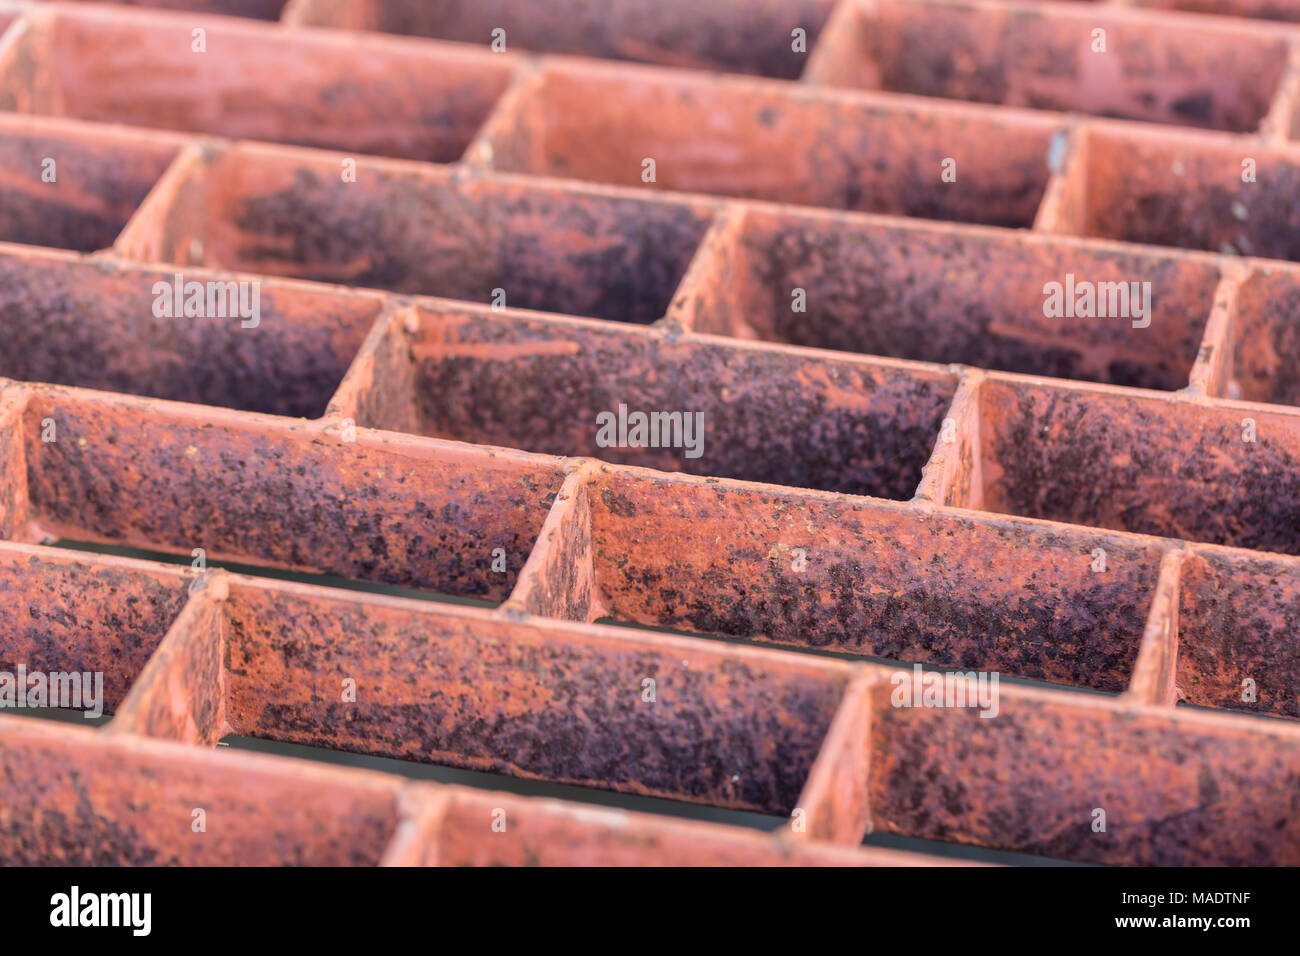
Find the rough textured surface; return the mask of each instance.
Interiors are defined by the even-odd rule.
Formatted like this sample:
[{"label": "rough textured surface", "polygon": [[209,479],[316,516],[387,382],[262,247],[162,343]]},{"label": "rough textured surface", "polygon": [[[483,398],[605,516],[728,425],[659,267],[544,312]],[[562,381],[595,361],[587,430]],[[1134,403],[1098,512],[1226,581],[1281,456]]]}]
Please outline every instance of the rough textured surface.
[{"label": "rough textured surface", "polygon": [[[1040,692],[1002,687],[1000,716],[987,721],[970,709],[890,707],[888,683],[877,690],[871,775],[873,818],[878,829],[1001,847],[1092,862],[1149,865],[1295,865],[1300,856],[1300,728],[1288,725],[1255,726],[1219,720],[1180,720],[1167,709],[1140,709],[1076,698],[1054,698]],[[1093,831],[1095,809],[1106,811],[1106,831]]]},{"label": "rough textured surface", "polygon": [[[1047,148],[1059,121],[1026,115],[969,114],[922,103],[820,96],[804,88],[734,79],[707,79],[625,67],[568,64],[551,67],[510,106],[520,112],[518,124],[497,118],[514,139],[525,126],[519,150],[489,134],[496,168],[645,188],[644,159],[655,160],[653,187],[852,210],[1016,226],[1030,226],[1048,178]],[[953,157],[967,179],[961,190],[946,189],[937,176],[943,159]],[[917,168],[936,171],[933,176],[916,176]]]},{"label": "rough textured surface", "polygon": [[640,0],[606,0],[596,6],[583,0],[551,0],[545,3],[519,3],[512,0],[313,0],[298,7],[297,23],[382,31],[486,45],[494,39],[493,30],[504,30],[507,48],[536,52],[561,53],[663,64],[686,69],[715,69],[793,79],[801,73],[807,57],[792,50],[791,30],[804,29],[810,49],[834,4],[834,0],[714,0],[706,5],[693,0],[663,0],[650,7]]},{"label": "rough textured surface", "polygon": [[[1139,133],[1129,128],[1107,127],[1089,135],[1086,150],[1087,203],[1080,229],[1084,234],[1128,241],[1294,261],[1300,259],[1300,150],[1295,146],[1243,145],[1215,140],[1206,142],[1178,132]],[[1255,160],[1255,181],[1243,181],[1243,159]]]},{"label": "rough textured surface", "polygon": [[430,69],[422,47],[376,37],[362,39],[325,33],[295,37],[230,20],[204,20],[204,50],[194,50],[194,16],[157,14],[145,22],[124,20],[116,11],[91,8],[38,15],[40,27],[24,34],[18,53],[36,63],[30,88],[10,90],[11,108],[29,109],[47,98],[51,106],[40,111],[70,118],[299,145],[438,162],[456,161],[510,80],[514,59],[456,47],[440,49],[437,69]]},{"label": "rough textured surface", "polygon": [[[1186,385],[1219,275],[1208,263],[1128,250],[1093,250],[1069,240],[883,221],[867,224],[845,217],[750,212],[717,253],[720,267],[690,290],[682,308],[699,331],[799,345],[943,363],[956,362],[1009,371],[1170,390]],[[1149,325],[1136,333],[1130,317],[1048,318],[1043,311],[1045,282],[1065,283],[1068,274],[1091,283],[1128,282],[1136,275],[1151,283]]]},{"label": "rough textured surface", "polygon": [[[937,370],[851,360],[837,361],[652,334],[628,334],[602,325],[556,322],[523,315],[504,325],[492,312],[460,308],[421,311],[418,332],[393,331],[405,345],[414,373],[374,378],[373,391],[393,391],[411,383],[423,433],[438,437],[489,443],[685,472],[899,499],[911,497],[954,388],[954,378]],[[675,412],[682,416],[678,447],[609,447],[598,444],[597,415],[617,415],[620,404],[630,412]],[[360,417],[360,424],[391,429],[401,423]],[[401,409],[394,399],[365,399],[364,404]]]},{"label": "rough textured surface", "polygon": [[[224,317],[155,316],[156,283],[175,289],[177,270],[144,270],[74,259],[63,254],[0,249],[0,330],[7,345],[0,357],[0,374],[17,379],[74,385],[288,416],[320,416],[379,312],[380,302],[375,297],[329,292],[294,283],[258,279],[257,335],[233,309]],[[181,274],[183,282],[240,282],[240,277],[186,268]]]},{"label": "rough textured surface", "polygon": [[1300,561],[1208,553],[1187,559],[1182,568],[1177,686],[1181,698],[1192,704],[1300,718],[1300,647],[1295,638],[1300,625]]},{"label": "rough textured surface", "polygon": [[[924,663],[997,670],[1010,674],[1117,691],[1123,689],[1133,661],[1159,563],[1157,548],[1089,533],[949,517],[923,517],[908,508],[870,507],[849,499],[811,497],[680,481],[668,486],[651,478],[611,475],[598,481],[591,496],[597,585],[613,618]],[[1108,572],[1093,572],[1096,547],[1106,548]]]},{"label": "rough textured surface", "polygon": [[[129,219],[174,156],[177,146],[164,140],[109,133],[53,129],[38,133],[9,117],[0,117],[0,242],[12,242],[90,252],[111,246]],[[0,92],[0,107],[6,105]]]},{"label": "rough textured surface", "polygon": [[[815,77],[821,82],[890,90],[896,92],[1252,133],[1264,117],[1282,79],[1287,59],[1287,42],[1266,27],[1248,28],[1176,21],[1154,32],[1147,17],[1118,9],[1022,2],[992,6],[960,0],[876,0],[857,18],[844,43],[818,62]],[[1093,30],[1105,30],[1106,50],[1095,50]]]},{"label": "rough textured surface", "polygon": [[1288,553],[1300,553],[1300,415],[1245,406],[1238,409],[1169,402],[1146,396],[1113,396],[1099,405],[1087,391],[1018,382],[987,382],[983,389],[984,504],[987,509],[1109,528]]},{"label": "rough textured surface", "polygon": [[[1166,13],[1202,0],[1037,4],[1008,0],[693,0],[525,3],[514,0],[157,0],[121,6],[0,2],[0,494],[0,664],[104,670],[112,719],[101,730],[0,716],[0,863],[914,865],[936,859],[857,847],[869,829],[1091,862],[1127,864],[1300,864],[1300,663],[1294,650],[1300,574],[1300,399],[1295,371],[1300,248],[1300,26],[1296,0],[1227,0],[1235,20]],[[651,797],[648,816],[213,749],[231,734]],[[893,690],[946,668],[1003,677],[994,717],[972,707],[896,706]],[[183,280],[257,288],[260,317],[157,312],[156,284]],[[598,436],[597,414],[628,410],[704,418],[703,442],[646,447]],[[103,544],[248,563],[255,578],[96,555]],[[766,814],[768,832],[670,819],[713,812],[664,800]],[[1063,318],[1045,306],[1051,282],[1108,289]],[[308,586],[266,577],[284,570],[333,575]],[[1118,295],[1148,282],[1147,315]]]},{"label": "rough textured surface", "polygon": [[[303,570],[497,600],[505,599],[545,517],[563,475],[548,461],[461,447],[413,448],[372,439],[353,441],[303,425],[285,426],[272,419],[245,421],[142,400],[124,401],[77,390],[48,389],[30,402],[24,427],[33,518],[49,535],[114,542],[183,553],[203,547],[208,557]],[[43,442],[41,422],[48,418],[56,422],[58,441]],[[492,571],[493,549],[505,549],[507,571]],[[142,448],[135,440],[146,417],[151,442]]]},{"label": "rough textured surface", "polygon": [[37,672],[47,675],[57,673],[102,674],[103,712],[113,713],[185,605],[188,574],[181,572],[144,571],[137,562],[84,563],[72,557],[21,550],[0,550],[0,671],[15,676],[20,665],[30,674]]},{"label": "rough textured surface", "polygon": [[[0,715],[0,781],[6,798],[0,802],[0,845],[7,865],[243,865],[375,865],[398,822],[395,784],[386,778],[276,762],[257,757],[165,745]],[[203,810],[208,824],[204,834],[194,833],[195,810]]]},{"label": "rough textured surface", "polygon": [[430,167],[418,169],[357,160],[357,182],[342,181],[339,160],[295,157],[282,151],[247,147],[218,155],[197,170],[185,188],[203,197],[201,205],[181,208],[165,226],[163,258],[180,262],[463,299],[488,304],[592,316],[617,321],[648,323],[660,318],[707,224],[706,206],[676,202],[660,204],[588,190],[529,187],[511,181],[466,179]]},{"label": "rough textured surface", "polygon": [[[325,601],[236,587],[229,610],[229,720],[236,733],[342,749],[777,813],[791,810],[844,687],[844,669],[796,659],[783,666],[771,656],[734,654],[691,645],[665,646],[610,631],[585,635],[460,613],[454,616],[370,607],[355,601]],[[356,701],[344,701],[343,680],[356,680]],[[653,681],[653,700],[646,700],[646,680]]]}]

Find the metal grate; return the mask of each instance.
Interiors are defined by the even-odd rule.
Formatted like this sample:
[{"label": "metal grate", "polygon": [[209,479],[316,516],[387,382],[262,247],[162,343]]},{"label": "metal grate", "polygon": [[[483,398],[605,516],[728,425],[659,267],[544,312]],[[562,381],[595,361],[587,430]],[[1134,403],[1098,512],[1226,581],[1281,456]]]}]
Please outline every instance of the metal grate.
[{"label": "metal grate", "polygon": [[[663,3],[496,0],[201,0],[120,6],[0,2],[0,661],[0,672],[103,674],[104,725],[0,715],[0,860],[6,863],[365,864],[915,864],[952,860],[859,844],[871,832],[1114,864],[1300,864],[1300,264],[1300,27],[1296,0],[1063,4],[953,0],[673,0]],[[217,748],[228,737],[253,738],[766,815],[766,832]],[[602,441],[598,421],[622,407],[703,418],[697,445]],[[998,676],[996,707],[899,706],[954,671]],[[116,548],[169,556],[180,565],[103,553]]]}]

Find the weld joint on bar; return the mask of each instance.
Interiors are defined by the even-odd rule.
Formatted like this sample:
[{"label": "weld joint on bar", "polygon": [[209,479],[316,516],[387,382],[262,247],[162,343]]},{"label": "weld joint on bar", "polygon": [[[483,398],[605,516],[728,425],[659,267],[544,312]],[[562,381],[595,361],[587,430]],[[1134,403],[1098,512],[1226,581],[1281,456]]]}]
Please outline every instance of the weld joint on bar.
[{"label": "weld joint on bar", "polygon": [[[213,746],[232,729],[228,724],[227,695],[228,638],[225,605],[229,597],[229,572],[222,569],[208,569],[192,580],[186,600],[168,630],[125,695],[118,710],[103,732],[113,736],[126,735],[173,740],[192,746]],[[210,722],[202,719],[205,714],[211,717]]]},{"label": "weld joint on bar", "polygon": [[0,465],[9,457],[8,468],[0,476],[0,539],[29,541],[32,536],[29,527],[30,499],[27,459],[27,444],[22,433],[32,392],[26,384],[15,380],[0,379]]},{"label": "weld joint on bar", "polygon": [[513,118],[520,116],[524,105],[537,87],[544,82],[547,58],[536,54],[525,55],[519,58],[507,87],[499,96],[481,123],[454,167],[475,173],[491,171],[495,168],[496,157],[493,143],[499,134],[508,140],[514,140],[508,134],[507,126]]},{"label": "weld joint on bar", "polygon": [[1259,125],[1259,137],[1266,143],[1274,146],[1287,145],[1291,137],[1291,127],[1300,108],[1300,34],[1290,38],[1287,62],[1283,76],[1275,91],[1268,111]]},{"label": "weld joint on bar", "polygon": [[596,459],[568,458],[562,463],[566,474],[508,599],[492,614],[510,620],[526,620],[533,615],[587,622],[595,621],[605,613],[606,603],[598,590],[593,555],[593,525],[587,497],[604,465]]},{"label": "weld joint on bar", "polygon": [[1092,124],[1087,119],[1073,118],[1062,128],[1053,133],[1044,159],[1050,174],[1032,224],[1032,232],[1059,235],[1079,235],[1083,231],[1081,199],[1087,180],[1087,136]]},{"label": "weld joint on bar", "polygon": [[[979,453],[979,396],[981,387],[987,376],[985,371],[975,367],[955,364],[948,367],[957,377],[957,386],[946,412],[926,463],[922,468],[922,477],[913,496],[907,504],[920,514],[930,514],[945,507],[955,475],[954,470],[960,463],[963,446],[968,447],[972,466],[971,485],[965,498],[978,497]],[[962,502],[960,506],[975,508],[980,504],[978,500]]]},{"label": "weld joint on bar", "polygon": [[1182,566],[1192,552],[1184,542],[1170,539],[1171,548],[1162,556],[1155,592],[1146,620],[1128,687],[1120,696],[1121,700],[1141,704],[1172,708],[1176,701],[1176,680],[1179,639],[1178,620]]},{"label": "weld joint on bar", "polygon": [[360,395],[374,388],[375,364],[378,351],[387,342],[409,343],[409,338],[419,331],[419,310],[411,297],[380,292],[378,296],[381,304],[379,312],[326,406],[325,413],[318,421],[328,433],[341,432],[351,426],[355,429],[360,412]]},{"label": "weld joint on bar", "polygon": [[383,868],[392,867],[437,867],[440,863],[440,840],[453,795],[448,789],[432,784],[405,784],[397,794],[398,822],[390,839],[383,851],[378,865]]},{"label": "weld joint on bar", "polygon": [[1226,397],[1233,368],[1235,331],[1233,327],[1240,288],[1254,272],[1250,266],[1225,256],[1219,264],[1220,278],[1213,294],[1212,304],[1194,362],[1189,374],[1189,385],[1180,393],[1184,399],[1199,404],[1209,404],[1212,399]]}]

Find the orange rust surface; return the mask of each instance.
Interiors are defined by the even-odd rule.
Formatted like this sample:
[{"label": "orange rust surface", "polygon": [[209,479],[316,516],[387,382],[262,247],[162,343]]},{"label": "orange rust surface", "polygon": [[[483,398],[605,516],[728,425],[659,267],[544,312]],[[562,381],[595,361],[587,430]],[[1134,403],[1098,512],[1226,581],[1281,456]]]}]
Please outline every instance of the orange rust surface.
[{"label": "orange rust surface", "polygon": [[[0,862],[25,864],[682,865],[931,865],[950,858],[859,847],[869,831],[1101,864],[1300,864],[1300,660],[1294,637],[1300,606],[1300,25],[1296,0],[1042,4],[1009,0],[672,0],[666,4],[436,0],[166,0],[116,5],[0,2],[0,671],[102,673],[104,725],[45,722],[0,708]],[[761,828],[694,822],[217,749],[231,734],[767,816]],[[619,407],[700,416],[702,443],[609,444],[596,423]],[[1049,313],[1048,285],[1150,283],[1138,314]],[[925,676],[953,670],[1003,679],[990,708],[925,704]],[[257,316],[186,309],[186,283],[257,292]],[[162,553],[173,565],[73,550],[77,543]],[[334,576],[311,585],[271,579],[283,571]],[[192,839],[195,807],[220,824]]]}]

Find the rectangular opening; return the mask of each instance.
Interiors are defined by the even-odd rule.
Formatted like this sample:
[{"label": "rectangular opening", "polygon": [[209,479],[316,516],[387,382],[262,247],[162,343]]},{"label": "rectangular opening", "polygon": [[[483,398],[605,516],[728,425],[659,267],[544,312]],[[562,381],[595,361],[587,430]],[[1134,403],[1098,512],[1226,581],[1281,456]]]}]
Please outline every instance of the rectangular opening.
[{"label": "rectangular opening", "polygon": [[188,573],[145,569],[139,564],[118,559],[96,559],[92,562],[39,549],[5,546],[0,548],[0,715],[26,716],[37,706],[75,709],[96,717],[113,713],[184,605],[189,581]]},{"label": "rectangular opening", "polygon": [[365,435],[347,442],[341,434],[263,419],[244,423],[206,409],[157,409],[132,401],[53,390],[32,395],[24,423],[32,520],[45,538],[95,541],[184,554],[203,548],[204,557],[501,601],[510,592],[563,478],[557,466],[543,459],[457,447],[432,449]]},{"label": "rectangular opening", "polygon": [[286,160],[282,153],[246,147],[218,152],[180,187],[183,199],[165,213],[160,236],[133,236],[130,246],[158,252],[155,260],[200,264],[509,306],[647,324],[661,317],[709,223],[709,209],[685,203],[619,197],[533,184],[461,177],[443,170],[359,163],[355,183],[342,180],[338,158]]},{"label": "rectangular opening", "polygon": [[219,745],[234,750],[269,754],[335,766],[356,767],[393,775],[409,780],[452,786],[472,799],[492,800],[495,808],[505,793],[522,797],[527,805],[545,800],[556,806],[556,801],[578,813],[588,813],[607,807],[618,811],[653,815],[660,820],[697,820],[725,824],[729,830],[769,831],[785,822],[772,814],[721,808],[659,797],[643,796],[626,791],[599,790],[587,787],[462,768],[284,742],[262,738],[227,735]]},{"label": "rectangular opening", "polygon": [[193,15],[129,12],[118,9],[89,7],[37,13],[36,27],[19,39],[16,54],[31,65],[0,97],[3,108],[88,120],[438,162],[454,162],[460,156],[510,81],[514,59],[450,46],[377,37],[361,38],[315,31],[286,31],[278,27],[231,20],[196,21]]},{"label": "rectangular opening", "polygon": [[1221,23],[1201,24],[1180,19],[1157,26],[1146,16],[1040,4],[877,0],[847,24],[846,33],[817,64],[817,82],[927,96],[1241,132],[1256,131],[1287,68],[1287,38]]},{"label": "rectangular opening", "polygon": [[[645,641],[624,633],[571,625],[513,622],[466,610],[444,613],[303,594],[235,580],[227,607],[227,719],[234,734],[771,813],[788,813],[793,807],[846,685],[848,671],[840,665],[713,648],[690,641]],[[349,677],[356,682],[355,701],[340,691]]]},{"label": "rectangular opening", "polygon": [[[1076,242],[971,229],[965,231],[816,216],[801,217],[753,211],[712,249],[711,268],[685,304],[697,330],[790,344],[1132,386],[1173,390],[1186,386],[1212,304],[1219,272],[1207,262],[1129,251],[1093,251]],[[1075,309],[1086,286],[1092,298]]]},{"label": "rectangular opening", "polygon": [[[513,114],[498,116],[488,128],[494,166],[499,169],[631,186],[647,190],[677,190],[841,209],[1022,227],[1031,226],[1048,178],[1047,152],[1057,119],[889,100],[789,84],[684,76],[656,69],[568,63],[551,65],[519,98]],[[961,187],[941,181],[945,160],[955,160]]]},{"label": "rectangular opening", "polygon": [[1200,552],[1187,557],[1182,564],[1176,682],[1180,700],[1189,704],[1300,719],[1300,644],[1295,637],[1300,616],[1300,565],[1294,560],[1225,553]]},{"label": "rectangular opening", "polygon": [[418,326],[394,322],[377,352],[383,361],[357,397],[359,423],[389,430],[410,422],[423,435],[560,455],[583,456],[659,469],[901,499],[912,497],[955,389],[955,379],[941,370],[792,354],[652,334],[635,329],[517,314],[504,321],[501,313],[429,305],[418,308]]},{"label": "rectangular opening", "polygon": [[1229,397],[1255,401],[1300,406],[1300,275],[1290,270],[1267,270],[1256,272],[1238,288],[1231,327],[1233,374],[1229,387]]},{"label": "rectangular opening", "polygon": [[[502,0],[312,0],[297,10],[297,23],[414,35],[488,46],[497,41],[510,49],[656,63],[672,67],[756,74],[785,79],[797,79],[834,4],[834,0],[711,0],[706,5],[690,0],[660,0],[652,5],[640,0],[605,0],[599,4],[581,0],[548,0],[541,2]],[[798,28],[804,32],[805,50],[795,51],[791,33]]]},{"label": "rectangular opening", "polygon": [[[1161,561],[1156,545],[1138,545],[1104,534],[1070,534],[1015,522],[952,516],[922,516],[908,508],[720,487],[706,482],[604,474],[589,493],[596,592],[602,613],[621,621],[915,663],[983,670],[1118,693],[1125,689],[1137,652]],[[1106,574],[1095,571],[1098,547],[1104,550]]]},{"label": "rectangular opening", "polygon": [[1248,256],[1300,261],[1300,153],[1292,148],[1239,143],[1228,138],[1194,138],[1166,132],[1137,132],[1109,127],[1091,130],[1085,140],[1087,191],[1082,226],[1083,235]]},{"label": "rectangular opening", "polygon": [[[85,262],[69,256],[0,249],[0,334],[7,345],[0,354],[0,377],[77,386],[296,417],[320,417],[379,313],[383,302],[376,296],[282,281],[210,273],[199,270],[152,270]],[[183,314],[198,289],[202,304],[195,315]]]},{"label": "rectangular opening", "polygon": [[111,246],[135,210],[175,156],[178,148],[174,141],[141,134],[46,123],[25,118],[0,116],[0,241],[91,252]]},{"label": "rectangular opening", "polygon": [[980,416],[984,508],[990,510],[1091,526],[1286,553],[1300,553],[1300,415],[1269,412],[1262,407],[1217,407],[1170,401],[1154,395],[1112,395],[1085,388],[1050,387],[1027,382],[991,380],[982,386]]}]

